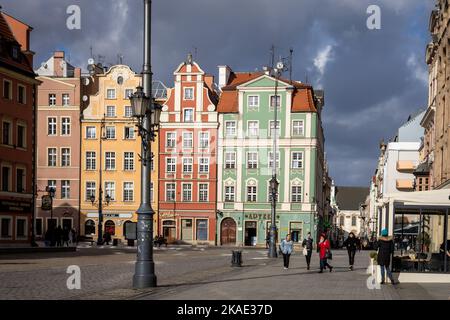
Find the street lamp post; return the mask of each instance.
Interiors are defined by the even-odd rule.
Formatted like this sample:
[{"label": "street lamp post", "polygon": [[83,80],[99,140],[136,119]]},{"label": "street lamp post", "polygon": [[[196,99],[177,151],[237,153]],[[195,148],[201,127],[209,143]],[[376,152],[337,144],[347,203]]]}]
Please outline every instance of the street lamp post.
[{"label": "street lamp post", "polygon": [[153,219],[154,211],[151,206],[150,197],[151,188],[150,169],[152,159],[151,148],[151,142],[155,140],[155,135],[158,129],[162,107],[153,101],[152,90],[151,51],[151,0],[144,0],[144,46],[143,87],[138,87],[136,92],[130,98],[133,109],[134,117],[136,117],[138,122],[137,126],[141,142],[141,201],[139,209],[137,211],[138,216],[137,231],[137,260],[135,266],[135,273],[133,279],[133,288],[138,288],[157,287],[157,278],[155,272],[153,257]]},{"label": "street lamp post", "polygon": [[[98,232],[97,245],[102,245],[103,241],[103,185],[102,187],[103,181],[102,177],[103,165],[103,156],[102,151],[103,153],[102,146],[103,140],[104,138],[103,133],[105,129],[105,119],[106,115],[104,115],[101,121],[100,130],[100,135],[99,158],[99,189],[98,212]],[[90,199],[94,206],[95,197],[93,194]],[[106,196],[109,197],[109,195]],[[109,200],[108,203],[109,205]]]}]

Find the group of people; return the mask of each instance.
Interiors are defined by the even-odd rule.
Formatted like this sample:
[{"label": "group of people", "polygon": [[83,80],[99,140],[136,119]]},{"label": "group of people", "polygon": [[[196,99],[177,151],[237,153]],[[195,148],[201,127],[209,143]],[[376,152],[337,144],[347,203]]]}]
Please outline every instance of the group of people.
[{"label": "group of people", "polygon": [[[381,269],[382,284],[384,284],[385,274],[386,272],[392,284],[396,284],[389,267],[392,254],[394,251],[394,242],[391,237],[388,237],[388,232],[385,228],[381,233],[381,236],[375,244],[375,250],[377,250],[377,262]],[[319,239],[318,248],[320,263],[320,269],[319,273],[323,273],[324,270],[328,268],[329,272],[332,272],[333,268],[329,263],[332,258],[331,246],[326,234],[322,233]],[[356,251],[361,249],[360,241],[352,231],[344,242],[344,246],[347,250],[349,262],[349,270],[352,271],[354,270],[355,257]],[[291,237],[289,233],[280,245],[280,250],[283,256],[283,263],[284,269],[288,269],[291,254],[294,252],[294,244]],[[311,259],[313,250],[313,240],[310,232],[302,242],[303,254],[306,258],[307,270],[310,270]]]},{"label": "group of people", "polygon": [[66,246],[68,247],[72,245],[77,245],[78,241],[78,237],[77,233],[75,229],[66,227],[62,228],[61,226],[56,227],[52,227],[48,228],[44,236],[45,245],[48,247],[59,247]]}]

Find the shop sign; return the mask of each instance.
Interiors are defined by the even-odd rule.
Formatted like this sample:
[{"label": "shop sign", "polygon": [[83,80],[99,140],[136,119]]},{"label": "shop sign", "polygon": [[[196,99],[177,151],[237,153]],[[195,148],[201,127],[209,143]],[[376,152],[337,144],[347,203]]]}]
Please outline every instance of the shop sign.
[{"label": "shop sign", "polygon": [[42,195],[41,205],[41,209],[45,211],[49,211],[52,210],[52,197],[49,195],[44,195],[43,197]]},{"label": "shop sign", "polygon": [[[271,214],[264,213],[266,214],[258,213],[249,213],[244,215],[245,219],[254,220],[271,220]],[[281,216],[277,215],[277,219],[280,219],[280,217]]]},{"label": "shop sign", "polygon": [[31,213],[31,210],[32,206],[30,202],[19,201],[11,200],[1,200],[0,203],[0,212],[16,212],[27,213]]}]

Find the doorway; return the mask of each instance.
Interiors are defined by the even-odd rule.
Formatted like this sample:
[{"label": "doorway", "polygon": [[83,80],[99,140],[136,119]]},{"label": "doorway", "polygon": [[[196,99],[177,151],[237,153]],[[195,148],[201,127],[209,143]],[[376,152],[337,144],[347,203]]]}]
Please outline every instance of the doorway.
[{"label": "doorway", "polygon": [[223,220],[222,219],[221,228],[221,245],[235,245],[236,243],[236,222],[231,218],[227,218]]},{"label": "doorway", "polygon": [[175,242],[176,238],[176,225],[174,220],[167,220],[163,221],[163,237],[166,239],[167,243],[171,243]]},{"label": "doorway", "polygon": [[246,221],[245,224],[245,237],[244,242],[245,246],[256,246],[257,242],[257,222],[255,221]]},{"label": "doorway", "polygon": [[191,241],[193,240],[193,236],[192,219],[182,219],[181,238],[181,240],[186,241]]}]

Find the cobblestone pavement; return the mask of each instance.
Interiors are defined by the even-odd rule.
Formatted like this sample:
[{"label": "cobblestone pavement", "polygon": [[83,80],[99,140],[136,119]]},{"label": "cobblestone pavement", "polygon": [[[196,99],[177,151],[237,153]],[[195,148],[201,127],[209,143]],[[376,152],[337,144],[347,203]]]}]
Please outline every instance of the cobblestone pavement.
[{"label": "cobblestone pavement", "polygon": [[[283,271],[281,258],[274,260],[267,258],[265,249],[243,249],[243,258],[244,264],[242,268],[234,268],[230,266],[231,248],[206,248],[174,247],[155,250],[156,271],[158,278],[158,288],[139,290],[131,289],[132,277],[134,272],[135,248],[93,248],[79,248],[77,252],[57,253],[21,254],[0,256],[0,299],[176,299],[180,300],[187,299],[201,300],[210,299],[244,299],[298,299],[302,300],[319,299],[448,299],[450,295],[448,284],[444,285],[435,284],[431,285],[404,284],[394,287],[389,284],[378,289],[369,290],[366,283],[369,276],[366,272],[369,263],[368,252],[357,253],[355,271],[348,271],[346,251],[335,251],[332,263],[335,267],[332,273],[326,272],[322,274],[317,273],[318,258],[316,253],[312,258],[312,270],[306,271],[304,257],[297,253],[291,257],[291,268]],[[81,269],[81,290],[67,290],[66,282],[69,275],[66,271],[69,265],[78,265]]]}]

